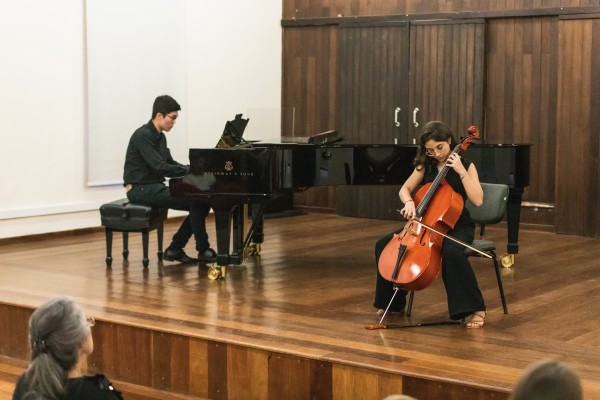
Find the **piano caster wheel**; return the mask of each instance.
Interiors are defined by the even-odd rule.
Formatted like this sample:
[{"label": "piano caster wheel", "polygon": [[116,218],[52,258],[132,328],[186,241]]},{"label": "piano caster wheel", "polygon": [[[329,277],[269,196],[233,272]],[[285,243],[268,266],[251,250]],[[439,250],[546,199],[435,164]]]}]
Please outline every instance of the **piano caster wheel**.
[{"label": "piano caster wheel", "polygon": [[259,255],[261,250],[261,245],[258,243],[253,243],[249,245],[248,254],[251,255]]},{"label": "piano caster wheel", "polygon": [[506,268],[510,268],[514,265],[515,259],[515,258],[514,254],[504,254],[500,259],[500,260],[502,267]]},{"label": "piano caster wheel", "polygon": [[207,275],[210,281],[211,280],[217,280],[225,277],[226,273],[226,267],[224,266],[218,267],[220,266],[210,266]]}]

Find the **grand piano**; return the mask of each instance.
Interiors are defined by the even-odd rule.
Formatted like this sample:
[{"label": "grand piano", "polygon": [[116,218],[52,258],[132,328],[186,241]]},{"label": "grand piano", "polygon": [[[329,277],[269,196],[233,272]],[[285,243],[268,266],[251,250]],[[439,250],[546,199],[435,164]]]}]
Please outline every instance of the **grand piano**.
[{"label": "grand piano", "polygon": [[[357,144],[341,144],[335,130],[308,137],[305,142],[280,140],[276,143],[248,142],[241,141],[241,134],[234,131],[235,119],[225,131],[216,149],[189,149],[190,171],[186,176],[169,180],[170,190],[173,196],[192,198],[209,204],[214,209],[217,235],[217,266],[209,271],[209,278],[216,279],[224,275],[226,265],[241,264],[249,252],[258,251],[264,239],[262,230],[265,205],[287,193],[317,186],[348,185],[401,185],[413,171],[412,161],[416,153],[417,145]],[[509,199],[507,207],[508,242],[507,250],[513,258],[518,252],[518,237],[521,199],[524,188],[529,184],[529,144],[482,144],[469,146],[468,158],[476,164],[482,182],[503,183],[509,185]],[[252,219],[248,230],[244,208],[249,207]]]}]

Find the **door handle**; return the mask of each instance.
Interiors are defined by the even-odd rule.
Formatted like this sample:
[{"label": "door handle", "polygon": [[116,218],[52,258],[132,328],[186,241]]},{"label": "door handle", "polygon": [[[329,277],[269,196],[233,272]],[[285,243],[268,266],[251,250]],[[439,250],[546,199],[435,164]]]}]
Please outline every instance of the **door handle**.
[{"label": "door handle", "polygon": [[415,108],[413,111],[413,124],[416,129],[419,125],[419,123],[417,121],[417,113],[420,111],[419,108]]},{"label": "door handle", "polygon": [[398,127],[400,126],[400,122],[398,120],[399,113],[401,110],[401,108],[400,107],[396,107],[394,114],[394,118],[395,126]]}]

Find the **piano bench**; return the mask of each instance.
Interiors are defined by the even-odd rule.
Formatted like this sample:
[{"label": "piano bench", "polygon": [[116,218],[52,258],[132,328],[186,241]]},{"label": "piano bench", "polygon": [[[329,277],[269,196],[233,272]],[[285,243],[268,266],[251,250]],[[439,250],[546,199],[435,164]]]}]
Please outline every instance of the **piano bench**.
[{"label": "piano bench", "polygon": [[148,254],[149,232],[156,229],[158,240],[158,259],[162,261],[163,253],[163,226],[168,214],[168,208],[155,208],[148,206],[130,203],[128,199],[124,198],[108,203],[104,204],[100,207],[101,223],[105,227],[106,239],[106,262],[107,268],[111,267],[112,261],[112,236],[113,232],[122,232],[123,236],[123,249],[122,254],[124,259],[128,259],[128,236],[129,232],[141,232],[143,245],[143,265],[146,269],[149,264]]}]

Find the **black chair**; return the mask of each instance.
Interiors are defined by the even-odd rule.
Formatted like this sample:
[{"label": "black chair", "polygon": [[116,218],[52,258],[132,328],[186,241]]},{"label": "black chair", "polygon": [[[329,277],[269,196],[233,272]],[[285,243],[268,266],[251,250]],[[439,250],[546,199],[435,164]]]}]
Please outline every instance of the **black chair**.
[{"label": "black chair", "polygon": [[136,204],[130,203],[128,199],[124,198],[105,204],[100,207],[101,220],[102,224],[106,229],[106,253],[107,251],[106,263],[107,267],[111,267],[112,261],[112,235],[114,231],[123,233],[123,249],[122,254],[124,259],[128,259],[128,236],[129,232],[141,232],[143,245],[143,265],[146,269],[149,264],[148,254],[149,232],[156,229],[158,238],[158,259],[162,261],[163,253],[162,249],[163,243],[163,226],[168,214],[168,208],[157,208]]},{"label": "black chair", "polygon": [[[479,207],[474,206],[469,200],[465,204],[474,222],[480,225],[481,233],[480,237],[483,237],[485,226],[498,223],[502,220],[506,209],[509,191],[508,186],[504,184],[499,184],[481,183],[484,194],[484,199],[483,204]],[[490,255],[494,266],[499,290],[504,312],[506,315],[508,312],[501,275],[499,262],[495,252],[496,248],[494,241],[480,239],[475,239],[471,246],[481,251]],[[407,316],[411,315],[414,292],[410,291],[407,308]],[[465,247],[465,255],[468,257],[485,257],[471,249]]]}]

